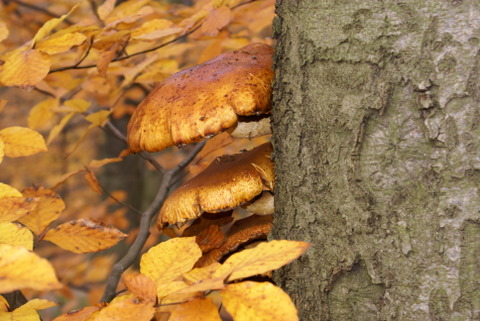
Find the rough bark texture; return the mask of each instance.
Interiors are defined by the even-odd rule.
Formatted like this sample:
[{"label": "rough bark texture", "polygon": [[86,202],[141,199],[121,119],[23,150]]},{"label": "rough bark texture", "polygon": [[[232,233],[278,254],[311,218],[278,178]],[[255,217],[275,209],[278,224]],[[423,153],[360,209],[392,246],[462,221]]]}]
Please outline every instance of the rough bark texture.
[{"label": "rough bark texture", "polygon": [[314,244],[306,255],[276,274],[277,281],[294,299],[303,320],[480,320],[480,92],[479,76],[480,60],[480,2],[476,0],[337,1],[279,0],[274,28],[277,41],[273,125],[277,183],[275,193],[276,212],[273,238],[306,240]]}]

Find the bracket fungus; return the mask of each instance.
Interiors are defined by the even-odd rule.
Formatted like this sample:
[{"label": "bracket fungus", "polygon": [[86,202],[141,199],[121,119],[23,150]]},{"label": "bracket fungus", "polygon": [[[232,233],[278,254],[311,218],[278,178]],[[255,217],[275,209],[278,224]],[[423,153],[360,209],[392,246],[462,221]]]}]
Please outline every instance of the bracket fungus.
[{"label": "bracket fungus", "polygon": [[157,223],[159,228],[173,224],[180,225],[187,221],[198,217],[204,212],[214,213],[229,210],[253,199],[265,190],[273,191],[274,177],[274,168],[271,158],[272,146],[269,142],[251,150],[238,154],[219,157],[201,173],[174,191],[165,202],[160,212]]},{"label": "bracket fungus", "polygon": [[273,48],[265,44],[255,43],[238,50],[222,54],[204,63],[177,73],[168,78],[153,89],[136,109],[128,125],[127,134],[128,143],[132,152],[146,151],[151,152],[159,151],[173,145],[183,145],[202,140],[236,125],[239,117],[265,114],[269,114],[271,110],[271,84],[273,80],[272,60]]}]

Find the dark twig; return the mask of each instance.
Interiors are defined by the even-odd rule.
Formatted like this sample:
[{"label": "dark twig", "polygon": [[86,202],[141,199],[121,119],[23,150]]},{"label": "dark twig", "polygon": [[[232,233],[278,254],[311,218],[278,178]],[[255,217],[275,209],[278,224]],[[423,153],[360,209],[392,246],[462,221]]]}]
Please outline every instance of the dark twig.
[{"label": "dark twig", "polygon": [[[108,128],[109,131],[118,139],[128,145],[127,140],[127,139],[120,130],[117,129],[111,122],[112,121],[108,121],[102,126],[105,126],[101,128]],[[139,155],[146,160],[152,164],[156,170],[162,173],[166,171],[165,170],[149,153],[144,152],[140,152]]]},{"label": "dark twig", "polygon": [[[111,62],[115,62],[125,60],[133,57],[139,55],[154,51],[164,47],[170,44],[185,38],[200,28],[201,24],[193,29],[184,34],[173,39],[167,42],[161,44],[155,47],[148,49],[122,57],[118,57],[112,60]],[[96,64],[92,64],[90,65],[80,66],[76,65],[64,67],[59,68],[50,70],[49,73],[52,73],[60,71],[75,69],[87,69],[91,68],[96,67]]]},{"label": "dark twig", "polygon": [[[62,17],[52,12],[47,9],[22,1],[18,0],[10,0],[8,1],[13,2],[21,6],[37,11],[41,12],[51,17],[55,18],[59,18]],[[70,25],[74,25],[74,22],[73,22],[67,18],[66,18],[62,21]]]},{"label": "dark twig", "polygon": [[244,5],[246,5],[257,1],[259,0],[251,0],[249,1],[243,2],[236,5],[232,7],[231,8],[231,9],[235,9]]},{"label": "dark twig", "polygon": [[174,168],[165,172],[163,176],[162,182],[155,198],[148,208],[143,212],[141,216],[138,235],[124,257],[117,262],[113,267],[108,279],[107,280],[105,289],[102,297],[101,302],[110,302],[115,297],[116,289],[122,273],[130,266],[132,265],[139,255],[150,233],[149,230],[152,219],[158,211],[166,198],[171,181],[176,174],[185,168],[188,164],[198,153],[204,145],[205,141],[196,145],[195,147],[185,159]]},{"label": "dark twig", "polygon": [[[97,179],[98,186],[104,194],[105,194],[114,201],[120,205],[127,208],[136,213],[140,215],[142,215],[142,212],[141,212],[132,206],[121,201],[111,194]],[[85,166],[85,171],[93,174],[90,168],[89,168]]]}]

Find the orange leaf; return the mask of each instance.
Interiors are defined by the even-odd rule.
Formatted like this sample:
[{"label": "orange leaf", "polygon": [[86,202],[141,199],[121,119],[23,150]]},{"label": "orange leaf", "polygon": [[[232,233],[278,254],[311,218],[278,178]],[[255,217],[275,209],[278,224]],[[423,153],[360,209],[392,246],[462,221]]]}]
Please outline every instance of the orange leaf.
[{"label": "orange leaf", "polygon": [[156,288],[155,284],[152,279],[145,275],[138,273],[128,274],[123,276],[123,280],[128,290],[137,297],[143,300],[150,302],[155,302],[156,298]]},{"label": "orange leaf", "polygon": [[98,168],[103,166],[107,164],[118,162],[122,161],[124,159],[117,157],[119,158],[107,158],[100,160],[93,160],[89,163],[88,167],[91,168]]},{"label": "orange leaf", "polygon": [[304,253],[311,244],[299,241],[277,240],[276,241],[264,242],[251,249],[247,249],[233,255],[228,258],[223,265],[217,272],[218,276],[229,275],[228,281],[244,278],[268,272],[279,268],[289,263]]},{"label": "orange leaf", "polygon": [[107,226],[89,219],[81,219],[64,223],[54,229],[49,230],[45,235],[44,240],[48,240],[65,249],[75,253],[86,253],[97,252],[112,247],[128,235],[111,226]]},{"label": "orange leaf", "polygon": [[98,7],[97,12],[99,16],[102,20],[106,20],[105,19],[113,9],[115,6],[116,0],[106,0],[99,6]]},{"label": "orange leaf", "polygon": [[196,299],[187,303],[183,303],[175,307],[170,316],[169,321],[181,321],[185,320],[206,321],[222,321],[217,311],[217,308],[208,297],[204,299]]},{"label": "orange leaf", "polygon": [[4,40],[8,37],[9,33],[8,29],[5,23],[6,22],[0,22],[0,42]]},{"label": "orange leaf", "polygon": [[91,189],[96,193],[98,194],[102,194],[102,189],[99,182],[95,176],[93,172],[89,171],[84,176]]},{"label": "orange leaf", "polygon": [[7,301],[4,297],[0,295],[0,311],[7,312],[8,312],[10,307],[9,306],[8,302]]},{"label": "orange leaf", "polygon": [[96,311],[97,311],[101,308],[98,306],[89,306],[78,310],[74,311],[63,314],[54,319],[53,321],[85,321],[90,315]]},{"label": "orange leaf", "polygon": [[47,309],[49,308],[58,305],[54,302],[52,302],[45,299],[39,299],[35,298],[37,299],[33,299],[25,303],[22,307],[27,307],[36,310],[40,310]]},{"label": "orange leaf", "polygon": [[49,135],[47,139],[47,144],[51,144],[49,143],[61,132],[68,122],[75,114],[75,112],[71,112],[63,117],[59,123],[52,128]]},{"label": "orange leaf", "polygon": [[42,80],[43,80],[50,70],[51,62],[50,56],[37,50],[23,48],[10,53],[7,57],[0,74],[0,82],[7,86],[20,86],[24,87],[35,86]]},{"label": "orange leaf", "polygon": [[15,126],[9,127],[0,130],[0,137],[3,141],[5,146],[4,147],[5,155],[9,157],[16,157],[27,156],[42,152],[47,150],[43,137],[37,132],[29,128]]},{"label": "orange leaf", "polygon": [[0,199],[0,223],[7,222],[11,222],[17,220],[35,210],[37,206],[36,200],[28,197],[4,197]]},{"label": "orange leaf", "polygon": [[142,256],[140,264],[140,272],[145,275],[150,277],[158,286],[162,283],[165,283],[174,280],[182,274],[191,270],[195,263],[201,256],[201,251],[200,249],[195,241],[195,237],[189,237],[187,238],[176,238],[168,240],[153,247]]},{"label": "orange leaf", "polygon": [[61,286],[56,277],[53,269],[49,262],[23,247],[19,246],[12,246],[4,244],[0,244],[0,289],[5,293],[24,288],[30,288],[36,290],[46,290],[57,289]]},{"label": "orange leaf", "polygon": [[266,282],[261,283],[248,281],[239,283],[227,285],[225,289],[221,291],[222,301],[226,309],[233,317],[235,321],[293,321],[298,320],[297,311],[289,296],[284,291],[270,283]]},{"label": "orange leaf", "polygon": [[230,8],[224,7],[220,7],[211,11],[202,25],[201,30],[204,33],[209,36],[214,36],[218,35],[219,31],[227,25],[229,24],[233,17]]},{"label": "orange leaf", "polygon": [[30,187],[22,191],[22,192],[25,197],[35,198],[37,204],[36,208],[29,213],[18,220],[18,221],[26,226],[36,234],[42,233],[49,224],[58,218],[65,207],[63,200],[53,191],[42,187]]},{"label": "orange leaf", "polygon": [[3,140],[0,137],[0,163],[2,163],[5,153],[4,148],[5,148]]},{"label": "orange leaf", "polygon": [[3,99],[0,99],[0,112],[1,112],[7,103],[7,100]]},{"label": "orange leaf", "polygon": [[155,313],[155,310],[153,306],[153,302],[140,302],[135,298],[121,299],[119,300],[115,300],[106,307],[101,310],[95,320],[122,321],[126,320],[145,321],[150,321]]}]

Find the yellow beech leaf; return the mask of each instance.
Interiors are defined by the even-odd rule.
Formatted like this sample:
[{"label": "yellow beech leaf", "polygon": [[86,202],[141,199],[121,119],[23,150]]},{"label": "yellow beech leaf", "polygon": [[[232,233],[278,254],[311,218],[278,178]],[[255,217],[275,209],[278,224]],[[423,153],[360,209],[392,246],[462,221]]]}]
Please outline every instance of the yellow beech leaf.
[{"label": "yellow beech leaf", "polygon": [[233,255],[228,258],[217,272],[216,275],[219,276],[229,275],[228,281],[244,278],[260,274],[277,269],[289,263],[297,258],[305,252],[310,245],[310,243],[298,241],[276,240],[277,241],[264,242],[251,249],[247,249]]},{"label": "yellow beech leaf", "polygon": [[8,29],[5,23],[4,22],[0,22],[0,42],[4,40],[8,37],[9,33]]},{"label": "yellow beech leaf", "polygon": [[173,310],[170,316],[169,321],[182,321],[186,320],[205,321],[222,321],[217,311],[217,308],[208,297],[204,299],[196,299],[192,301],[180,304]]},{"label": "yellow beech leaf", "polygon": [[[162,303],[167,303],[162,299],[168,295],[176,292],[189,286],[188,285],[188,284],[183,281],[172,281],[170,282],[157,282],[158,284],[156,289],[157,293],[157,297],[162,300]],[[176,301],[178,302],[182,301],[180,300],[181,301]]]},{"label": "yellow beech leaf", "polygon": [[89,107],[91,103],[83,99],[76,98],[74,99],[66,100],[63,105],[70,108],[69,112],[70,111],[76,112],[78,113],[82,113],[86,111]]},{"label": "yellow beech leaf", "polygon": [[127,320],[144,321],[150,321],[155,313],[154,302],[140,302],[135,298],[129,298],[124,300],[115,300],[106,307],[101,310],[95,320],[104,321],[102,320],[115,321],[123,321]]},{"label": "yellow beech leaf", "polygon": [[4,64],[0,74],[0,82],[7,86],[20,86],[25,87],[34,86],[44,79],[50,70],[51,62],[50,56],[46,54],[33,49],[28,49],[26,50],[23,48],[9,54]]},{"label": "yellow beech leaf", "polygon": [[60,288],[61,286],[56,277],[53,268],[48,261],[38,256],[34,253],[21,246],[13,246],[5,244],[0,244],[0,289],[5,293],[20,289],[29,288],[42,291]]},{"label": "yellow beech leaf", "polygon": [[37,104],[30,110],[28,118],[28,124],[29,128],[34,129],[42,128],[46,124],[52,119],[55,114],[53,110],[58,107],[59,100],[55,98],[49,98]]},{"label": "yellow beech leaf", "polygon": [[224,288],[224,281],[225,277],[216,277],[215,274],[217,270],[221,267],[221,263],[216,262],[211,265],[199,268],[196,268],[182,275],[183,279],[189,286],[179,289],[174,293],[186,293],[203,292],[209,290],[216,290]]},{"label": "yellow beech leaf", "polygon": [[0,244],[8,244],[14,246],[22,246],[30,250],[33,250],[33,235],[31,231],[27,228],[18,224],[14,223],[0,223]]},{"label": "yellow beech leaf", "polygon": [[4,151],[6,156],[11,157],[16,157],[27,156],[42,152],[47,150],[43,137],[37,132],[29,128],[23,127],[14,126],[12,127],[8,127],[0,130],[0,137],[4,143]]},{"label": "yellow beech leaf", "polygon": [[40,310],[47,309],[49,308],[57,305],[56,303],[45,299],[33,299],[21,306],[31,308],[35,310]]},{"label": "yellow beech leaf", "polygon": [[152,279],[145,275],[138,273],[128,274],[123,276],[123,280],[127,289],[133,294],[140,299],[145,301],[152,302],[156,302],[156,288],[155,284]]},{"label": "yellow beech leaf", "polygon": [[108,118],[111,112],[110,110],[101,110],[86,116],[85,115],[85,119],[91,123],[97,126],[102,126],[104,123]]},{"label": "yellow beech leaf", "polygon": [[54,319],[53,321],[84,321],[93,313],[101,309],[100,308],[99,306],[90,306],[78,310],[69,312],[61,315]]},{"label": "yellow beech leaf", "polygon": [[225,289],[221,291],[222,302],[227,311],[230,313],[235,321],[294,321],[298,320],[297,311],[289,296],[281,289],[268,282],[263,283],[247,281],[239,283],[227,285]]},{"label": "yellow beech leaf", "polygon": [[145,275],[150,277],[158,286],[162,283],[165,283],[174,280],[182,274],[191,270],[198,259],[200,258],[202,254],[200,249],[195,241],[195,237],[188,237],[186,238],[176,238],[170,239],[153,247],[142,256],[140,264],[140,272]]},{"label": "yellow beech leaf", "polygon": [[99,6],[98,7],[97,12],[100,18],[103,20],[108,16],[115,6],[116,0],[106,0]]},{"label": "yellow beech leaf", "polygon": [[22,195],[19,191],[12,187],[6,184],[2,183],[0,183],[0,198],[9,197],[21,197]]},{"label": "yellow beech leaf", "polygon": [[4,143],[2,139],[0,137],[0,163],[2,163],[4,156]]},{"label": "yellow beech leaf", "polygon": [[45,235],[44,240],[47,240],[65,249],[75,253],[86,253],[97,252],[112,247],[128,235],[125,234],[113,227],[104,225],[100,222],[96,222],[90,219],[79,219],[62,224],[54,229],[49,230]]},{"label": "yellow beech leaf", "polygon": [[26,197],[34,198],[37,205],[30,213],[17,220],[21,223],[29,228],[33,232],[38,235],[38,234],[42,233],[49,224],[58,218],[65,207],[63,200],[53,191],[45,188],[32,186],[22,191],[23,195]]},{"label": "yellow beech leaf", "polygon": [[0,199],[0,223],[11,222],[17,220],[33,211],[37,206],[36,200],[32,198],[28,197],[4,197]]},{"label": "yellow beech leaf", "polygon": [[0,311],[0,321],[39,321],[41,320],[36,310],[33,309],[28,307],[27,307],[22,306],[18,308],[11,312],[4,312]]},{"label": "yellow beech leaf", "polygon": [[152,19],[144,23],[139,27],[131,31],[131,36],[133,39],[140,35],[168,28],[172,26],[173,22],[169,20],[165,19]]},{"label": "yellow beech leaf", "polygon": [[45,37],[49,34],[66,18],[79,6],[79,4],[75,4],[69,12],[59,18],[54,18],[46,22],[37,32],[32,42],[32,46],[35,46],[37,43],[39,41]]},{"label": "yellow beech leaf", "polygon": [[47,144],[50,144],[51,141],[58,136],[63,129],[71,118],[75,115],[75,112],[71,112],[63,117],[59,123],[52,128],[49,135],[47,139]]},{"label": "yellow beech leaf", "polygon": [[98,168],[111,163],[119,162],[123,160],[123,158],[104,158],[106,159],[98,160],[93,160],[89,163],[88,167],[91,168]]},{"label": "yellow beech leaf", "polygon": [[9,305],[7,301],[4,297],[0,295],[0,311],[6,312],[9,311]]},{"label": "yellow beech leaf", "polygon": [[62,53],[70,50],[73,46],[77,46],[82,44],[87,38],[86,36],[80,33],[76,32],[75,33],[65,34],[58,36],[49,38],[38,43],[36,47],[37,50],[45,53],[50,55]]}]

